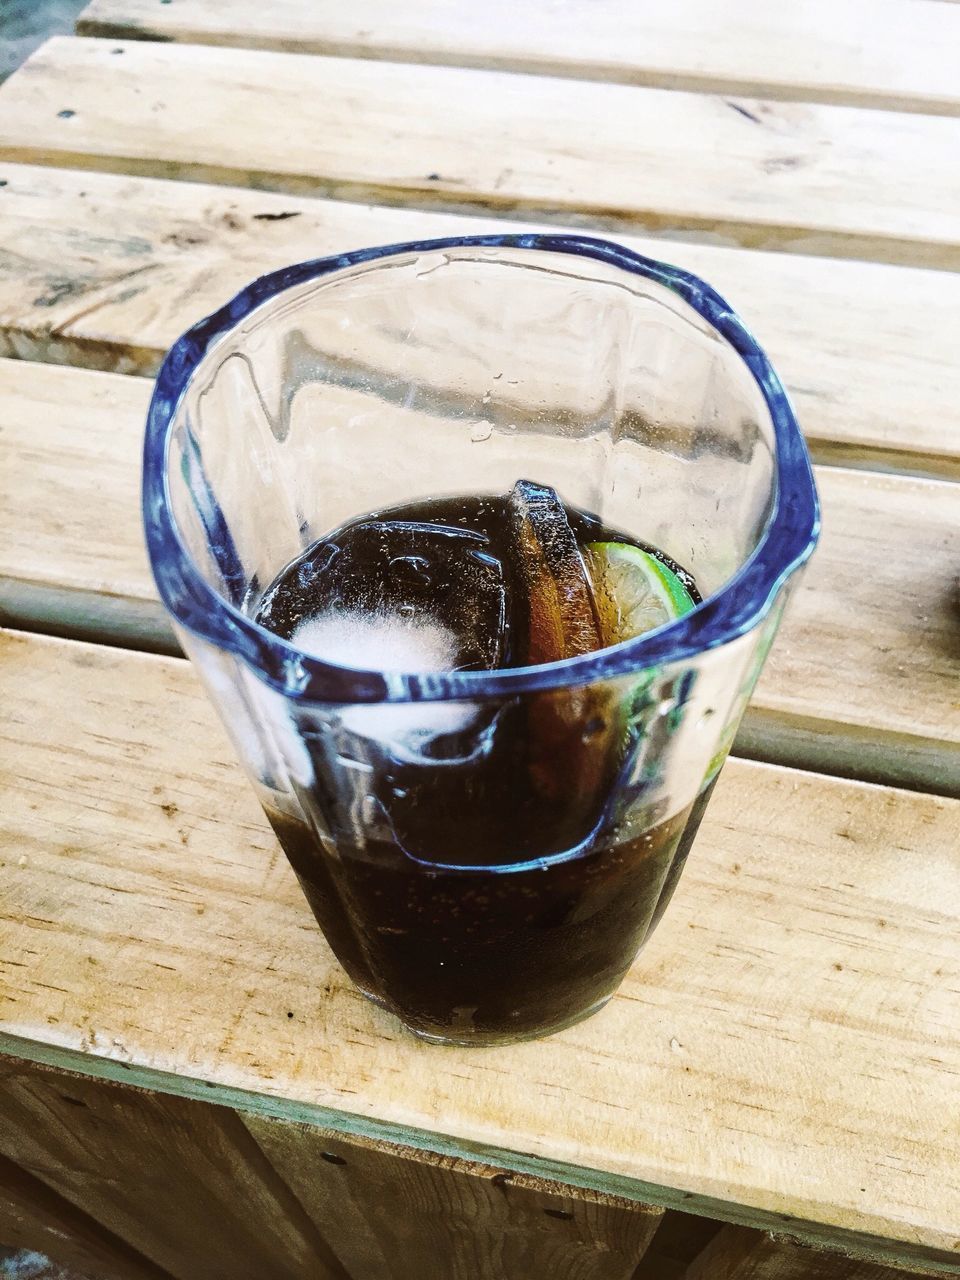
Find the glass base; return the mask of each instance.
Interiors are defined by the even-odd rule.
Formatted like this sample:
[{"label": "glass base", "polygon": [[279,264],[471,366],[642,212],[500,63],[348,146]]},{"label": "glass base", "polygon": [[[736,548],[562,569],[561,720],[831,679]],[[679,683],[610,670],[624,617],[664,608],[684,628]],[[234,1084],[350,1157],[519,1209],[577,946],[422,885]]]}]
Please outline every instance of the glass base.
[{"label": "glass base", "polygon": [[585,1010],[577,1012],[561,1022],[540,1028],[522,1031],[484,1031],[471,1034],[464,1034],[456,1030],[430,1031],[410,1025],[385,1001],[363,988],[359,988],[364,997],[399,1020],[405,1028],[419,1039],[434,1045],[487,1048],[510,1045],[543,1038],[560,1032],[585,1020],[600,1011],[612,999],[613,991]]}]

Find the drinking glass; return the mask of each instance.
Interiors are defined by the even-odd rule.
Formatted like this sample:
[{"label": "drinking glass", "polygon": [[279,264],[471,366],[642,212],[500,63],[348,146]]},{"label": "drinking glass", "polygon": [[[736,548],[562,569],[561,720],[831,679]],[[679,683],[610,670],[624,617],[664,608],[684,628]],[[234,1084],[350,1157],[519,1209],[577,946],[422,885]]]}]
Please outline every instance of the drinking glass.
[{"label": "drinking glass", "polygon": [[[159,373],[146,427],[142,507],[153,573],[183,647],[195,664],[333,951],[356,986],[422,1037],[441,1042],[495,1044],[550,1033],[589,1015],[609,1000],[669,901],[781,616],[789,586],[817,541],[819,507],[806,449],[784,389],[753,337],[719,294],[694,276],[603,240],[568,235],[514,234],[452,238],[372,248],[288,267],[259,279],[173,344]],[[440,496],[507,493],[520,477],[554,487],[565,502],[662,551],[693,573],[704,601],[677,621],[613,647],[541,666],[491,670],[397,671],[384,651],[375,670],[327,662],[257,624],[254,609],[278,572],[331,530],[364,513]]]}]

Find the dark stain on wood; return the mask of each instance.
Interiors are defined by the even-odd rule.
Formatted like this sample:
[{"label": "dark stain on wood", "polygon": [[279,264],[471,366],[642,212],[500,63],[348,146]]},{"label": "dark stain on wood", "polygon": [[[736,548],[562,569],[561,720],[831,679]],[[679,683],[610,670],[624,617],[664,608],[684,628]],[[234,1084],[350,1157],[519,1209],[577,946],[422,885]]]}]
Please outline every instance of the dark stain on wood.
[{"label": "dark stain on wood", "polygon": [[55,278],[47,282],[45,291],[33,299],[33,305],[47,308],[55,306],[67,299],[81,295],[86,291],[89,282],[72,278]]},{"label": "dark stain on wood", "polygon": [[[129,41],[147,41],[159,43],[174,43],[174,37],[164,33],[157,32],[140,25],[132,18],[122,23],[115,23],[80,17],[75,26],[76,35],[108,39],[121,39]],[[112,53],[123,52],[123,50],[115,49]]]},{"label": "dark stain on wood", "polygon": [[210,238],[208,234],[202,232],[182,230],[169,233],[163,237],[162,243],[172,245],[178,248],[191,248],[208,242]]},{"label": "dark stain on wood", "polygon": [[803,156],[793,155],[778,157],[771,157],[762,161],[761,167],[765,173],[772,173],[793,170],[802,167],[805,162]]},{"label": "dark stain on wood", "polygon": [[732,100],[724,99],[727,105],[747,120],[759,125],[763,123],[761,119],[747,108]]}]

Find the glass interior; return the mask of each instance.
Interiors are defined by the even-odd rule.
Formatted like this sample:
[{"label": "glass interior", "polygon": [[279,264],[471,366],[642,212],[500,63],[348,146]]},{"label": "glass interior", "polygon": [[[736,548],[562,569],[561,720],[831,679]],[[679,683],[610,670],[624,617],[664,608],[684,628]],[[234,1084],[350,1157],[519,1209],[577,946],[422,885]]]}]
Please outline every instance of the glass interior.
[{"label": "glass interior", "polygon": [[[803,441],[775,373],[736,316],[702,281],[603,241],[569,237],[509,236],[374,249],[285,269],[256,283],[173,345],[156,382],[144,452],[144,517],[156,582],[331,946],[358,988],[429,1040],[489,1046],[557,1030],[603,1006],[666,909],[783,610],[787,580],[811,552],[818,531],[816,498]],[[507,493],[519,478],[554,487],[566,502],[632,538],[654,545],[692,572],[706,601],[682,617],[621,645],[538,667],[412,672],[347,668],[323,661],[256,625],[251,616],[266,586],[307,547],[354,516],[430,497]]]},{"label": "glass interior", "polygon": [[671,287],[603,261],[564,253],[467,244],[375,258],[294,286],[257,307],[214,343],[192,375],[172,421],[167,472],[172,510],[181,541],[209,586],[232,604],[253,606],[279,570],[315,540],[352,517],[405,501],[452,494],[506,493],[519,477],[551,485],[565,501],[601,517],[605,524],[658,547],[693,573],[704,596],[719,590],[752,555],[777,500],[775,433],[767,403],[751,371],[727,340]]}]

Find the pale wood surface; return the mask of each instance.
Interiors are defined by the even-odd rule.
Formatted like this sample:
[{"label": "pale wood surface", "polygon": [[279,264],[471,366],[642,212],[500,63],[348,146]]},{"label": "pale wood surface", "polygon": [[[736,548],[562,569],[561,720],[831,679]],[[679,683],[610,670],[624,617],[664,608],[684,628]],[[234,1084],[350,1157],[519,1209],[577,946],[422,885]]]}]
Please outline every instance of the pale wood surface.
[{"label": "pale wood surface", "polygon": [[662,1211],[598,1193],[565,1194],[547,1182],[455,1157],[434,1157],[392,1145],[344,1141],[340,1134],[248,1114],[243,1120],[279,1174],[285,1180],[355,1280],[418,1280],[435,1275],[448,1280],[539,1280],[546,1275],[561,1280],[631,1280],[662,1217]]},{"label": "pale wood surface", "polygon": [[930,1275],[930,1271],[913,1269],[909,1271],[828,1251],[810,1248],[744,1227],[724,1227],[686,1272],[682,1280],[909,1280]]},{"label": "pale wood surface", "polygon": [[11,360],[0,360],[0,507],[4,532],[0,544],[0,622],[18,621],[54,631],[63,629],[170,652],[179,652],[166,615],[158,601],[143,542],[138,491],[143,429],[152,386],[145,380]]},{"label": "pale wood surface", "polygon": [[[887,776],[956,793],[960,788],[960,606],[957,528],[960,521],[960,485],[892,476],[866,475],[835,468],[817,468],[824,523],[821,544],[793,598],[751,704],[747,736],[763,742],[766,729],[783,727],[795,738],[795,758],[811,765],[823,760],[834,771],[873,777],[889,768]],[[834,744],[805,740],[807,733],[835,735]]]},{"label": "pale wood surface", "polygon": [[67,1076],[4,1057],[0,1061],[3,1107],[0,1153],[22,1166],[176,1280],[262,1280],[267,1276],[293,1280],[351,1280],[307,1215],[232,1110],[153,1092],[105,1085],[82,1076]]},{"label": "pale wood surface", "polygon": [[565,221],[579,214],[621,228],[708,232],[711,237],[746,245],[959,269],[960,261],[960,120],[812,104],[774,102],[497,72],[200,46],[55,38],[46,43],[0,90],[0,158],[234,184],[277,190],[463,208],[483,207]]},{"label": "pale wood surface", "polygon": [[559,1036],[489,1052],[421,1045],[352,989],[329,954],[186,663],[101,647],[6,633],[0,657],[4,719],[0,779],[9,798],[2,816],[2,1041],[8,1050],[216,1099],[231,1088],[251,1091],[261,1110],[374,1133],[568,1179],[721,1216],[785,1215],[830,1229],[888,1237],[905,1253],[935,1249],[956,1260],[960,1190],[952,1144],[960,1054],[960,803],[735,761],[727,766],[672,908],[616,997],[601,1014]]},{"label": "pale wood surface", "polygon": [[41,1251],[56,1263],[93,1280],[170,1280],[169,1276],[108,1232],[94,1220],[58,1195],[37,1178],[0,1156],[0,1239],[7,1248]]},{"label": "pale wood surface", "polygon": [[502,0],[476,6],[431,0],[400,6],[390,0],[360,0],[347,6],[334,0],[273,0],[268,6],[245,0],[226,6],[216,0],[180,0],[168,6],[153,0],[93,0],[77,22],[83,35],[164,40],[490,68],[764,97],[831,102],[948,114],[960,113],[956,51],[960,41],[960,15],[930,0],[802,0],[789,6],[762,5],[753,0],[736,0],[719,8],[709,0],[674,0],[668,5],[650,0],[593,0],[583,7],[543,0],[518,5]]},{"label": "pale wood surface", "polygon": [[[420,237],[515,229],[514,223],[436,213],[379,208],[218,187],[6,164],[0,169],[0,277],[0,353],[124,372],[153,373],[163,352],[188,324],[216,308],[257,275],[298,260],[370,245]],[[955,407],[960,401],[960,278],[951,273],[618,236],[642,253],[676,262],[702,276],[727,296],[759,338],[787,383],[815,458],[960,478],[960,435],[955,428]]]},{"label": "pale wood surface", "polygon": [[[800,582],[748,713],[741,741],[750,752],[790,763],[822,764],[861,776],[911,781],[950,793],[960,792],[960,651],[957,644],[956,528],[960,520],[960,486],[950,483],[818,467],[817,476],[824,508],[824,535],[816,556]],[[142,433],[150,386],[142,379],[0,359],[0,508],[7,513],[5,537],[0,545],[0,620],[175,652],[175,641],[159,604],[143,547],[138,492]]]},{"label": "pale wood surface", "polygon": [[[960,1266],[956,1080],[960,1070],[960,805],[736,760],[728,766],[672,911],[609,1008],[558,1038],[486,1054],[424,1048],[350,989],[325,946],[184,662],[39,637],[5,635],[1,645],[0,1049],[87,1072],[71,1102],[22,1065],[4,1095],[0,1150],[26,1169],[53,1223],[88,1213],[171,1277],[231,1275],[345,1277],[338,1254],[407,1279],[388,1243],[391,1222],[414,1224],[416,1270],[425,1274],[468,1216],[487,1225],[452,1254],[486,1263],[498,1232],[521,1267],[531,1211],[557,1276],[626,1276],[654,1221],[610,1192],[876,1250],[848,1280],[887,1280],[883,1257],[954,1275]],[[362,244],[497,226],[484,213],[660,235],[631,244],[695,270],[728,294],[784,372],[818,459],[958,478],[960,259],[960,122],[957,115],[955,10],[930,0],[809,0],[787,13],[737,0],[721,19],[703,0],[683,0],[659,18],[649,4],[574,16],[568,6],[475,15],[430,0],[410,12],[370,0],[339,9],[297,4],[302,35],[347,58],[115,40],[51,41],[0,95],[0,353],[144,374],[177,332],[265,268]],[[743,750],[953,790],[958,780],[956,486],[821,471],[828,527],[738,742]],[[0,590],[43,629],[77,628],[139,646],[166,634],[138,546],[135,473],[146,384],[67,369],[0,368]],[[726,1235],[713,1258],[739,1280],[813,1280],[808,1251],[766,1237]],[[225,43],[209,0],[154,5],[164,36]],[[240,42],[283,39],[292,0],[254,11],[244,0],[226,18]],[[162,1088],[112,1103],[108,1076]],[[593,1198],[535,1184],[535,1172],[604,1191]],[[420,207],[371,209],[313,198],[320,194]],[[185,1168],[199,1173],[202,1187],[181,1215]],[[327,1126],[323,1135],[279,1125],[276,1116]],[[334,1196],[350,1164],[364,1188]],[[187,1246],[176,1249],[167,1228],[176,1215]],[[207,1105],[240,1100],[254,1116]],[[635,1276],[653,1280],[655,1248]],[[541,1213],[559,1198],[572,1219]]]}]

